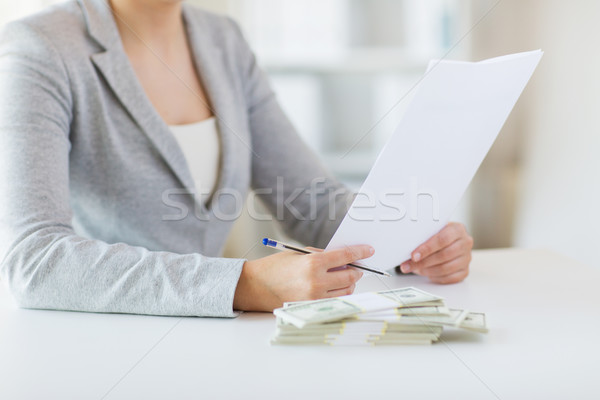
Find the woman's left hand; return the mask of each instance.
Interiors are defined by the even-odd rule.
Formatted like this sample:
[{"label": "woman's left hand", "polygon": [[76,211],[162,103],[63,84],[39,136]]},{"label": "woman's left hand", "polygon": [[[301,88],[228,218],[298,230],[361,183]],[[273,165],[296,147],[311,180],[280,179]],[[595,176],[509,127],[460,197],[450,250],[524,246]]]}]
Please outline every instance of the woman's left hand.
[{"label": "woman's left hand", "polygon": [[469,264],[471,260],[471,251],[473,244],[473,238],[468,234],[464,225],[456,222],[451,222],[440,231],[412,252],[411,260],[404,262],[401,266],[401,270],[405,273],[412,272],[419,275],[426,276],[434,283],[448,284],[460,282],[466,278],[469,272]]}]

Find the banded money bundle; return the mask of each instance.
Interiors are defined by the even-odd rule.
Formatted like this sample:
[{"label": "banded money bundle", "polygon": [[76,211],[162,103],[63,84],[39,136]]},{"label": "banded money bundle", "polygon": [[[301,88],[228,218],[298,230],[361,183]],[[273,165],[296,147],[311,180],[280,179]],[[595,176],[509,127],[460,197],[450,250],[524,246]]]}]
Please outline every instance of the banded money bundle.
[{"label": "banded money bundle", "polygon": [[277,330],[270,343],[281,345],[285,344],[336,345],[389,345],[412,344],[430,344],[440,339],[444,326],[459,328],[483,333],[487,332],[485,314],[447,308],[442,298],[412,287],[385,291],[364,293],[334,298],[302,302],[286,303],[283,308],[277,309],[273,312],[277,317]]}]

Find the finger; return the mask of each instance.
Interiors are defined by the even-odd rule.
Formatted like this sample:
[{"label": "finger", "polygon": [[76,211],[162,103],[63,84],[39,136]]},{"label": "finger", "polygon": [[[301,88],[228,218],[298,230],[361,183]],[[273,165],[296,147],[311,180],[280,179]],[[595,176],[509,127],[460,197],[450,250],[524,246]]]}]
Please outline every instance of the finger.
[{"label": "finger", "polygon": [[465,239],[461,238],[448,246],[434,253],[418,262],[409,262],[408,270],[419,270],[447,262],[465,254],[469,253],[470,249],[469,242]]},{"label": "finger", "polygon": [[418,262],[441,249],[448,246],[455,241],[464,235],[466,235],[466,230],[462,224],[456,223],[450,223],[433,236],[414,250],[411,256],[411,261]]},{"label": "finger", "polygon": [[328,291],[325,296],[326,297],[335,297],[347,295],[352,294],[355,289],[355,285],[354,284],[348,287]]},{"label": "finger", "polygon": [[312,247],[306,247],[306,249],[311,251],[319,253],[324,251],[323,249]]},{"label": "finger", "polygon": [[353,246],[347,246],[343,248],[321,252],[322,253],[314,253],[309,256],[318,258],[320,264],[323,265],[324,269],[329,269],[335,267],[346,265],[355,261],[367,258],[374,254],[374,250],[371,246],[365,245],[357,245]]},{"label": "finger", "polygon": [[342,270],[334,271],[326,273],[322,279],[324,285],[327,291],[332,290],[349,287],[354,284],[363,276],[363,272],[359,270],[352,268]]},{"label": "finger", "polygon": [[457,283],[462,281],[467,277],[469,273],[469,269],[468,268],[445,276],[439,277],[434,277],[429,279],[434,283],[441,284],[450,284]]},{"label": "finger", "polygon": [[455,272],[468,268],[470,259],[467,255],[462,255],[449,261],[420,270],[421,274],[430,278],[437,277],[441,277],[446,276]]},{"label": "finger", "polygon": [[348,294],[350,294],[355,291],[353,290],[357,287],[356,286],[353,282],[353,284],[347,287],[343,288],[329,290],[327,293],[339,293],[339,291],[347,291],[351,292]]}]

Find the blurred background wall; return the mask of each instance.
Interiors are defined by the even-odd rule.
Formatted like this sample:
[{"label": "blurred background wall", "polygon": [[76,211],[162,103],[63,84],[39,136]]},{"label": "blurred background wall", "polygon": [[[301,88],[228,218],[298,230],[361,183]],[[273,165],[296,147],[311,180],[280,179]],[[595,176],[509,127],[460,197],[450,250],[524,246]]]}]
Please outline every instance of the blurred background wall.
[{"label": "blurred background wall", "polygon": [[[600,113],[596,110],[600,104],[600,59],[596,51],[600,35],[600,1],[589,0],[373,0],[188,0],[193,4],[234,17],[241,25],[261,64],[268,73],[283,106],[305,141],[321,155],[327,166],[349,186],[358,188],[386,140],[398,122],[430,58],[446,58],[473,61],[515,52],[542,48],[545,52],[543,59],[460,205],[454,219],[465,223],[480,248],[516,246],[550,248],[600,268],[594,245],[600,237]],[[227,249],[227,255],[252,258],[264,254],[257,241],[264,236],[280,234],[270,221],[252,221],[246,214],[237,224]],[[51,0],[22,0],[0,4],[0,24],[35,11],[57,1]]]}]

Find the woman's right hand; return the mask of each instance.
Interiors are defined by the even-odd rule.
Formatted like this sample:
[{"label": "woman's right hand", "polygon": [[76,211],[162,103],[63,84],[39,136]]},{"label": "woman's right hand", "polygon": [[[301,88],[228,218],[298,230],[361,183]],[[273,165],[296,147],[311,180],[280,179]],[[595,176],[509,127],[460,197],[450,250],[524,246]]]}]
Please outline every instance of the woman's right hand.
[{"label": "woman's right hand", "polygon": [[356,245],[341,249],[305,254],[288,251],[281,252],[267,257],[245,262],[235,293],[233,307],[238,310],[255,311],[269,311],[282,306],[284,302],[309,300],[346,295],[352,293],[356,283],[363,275],[362,271],[351,267],[334,271],[328,270],[339,267],[374,255],[374,249],[367,245]]}]

